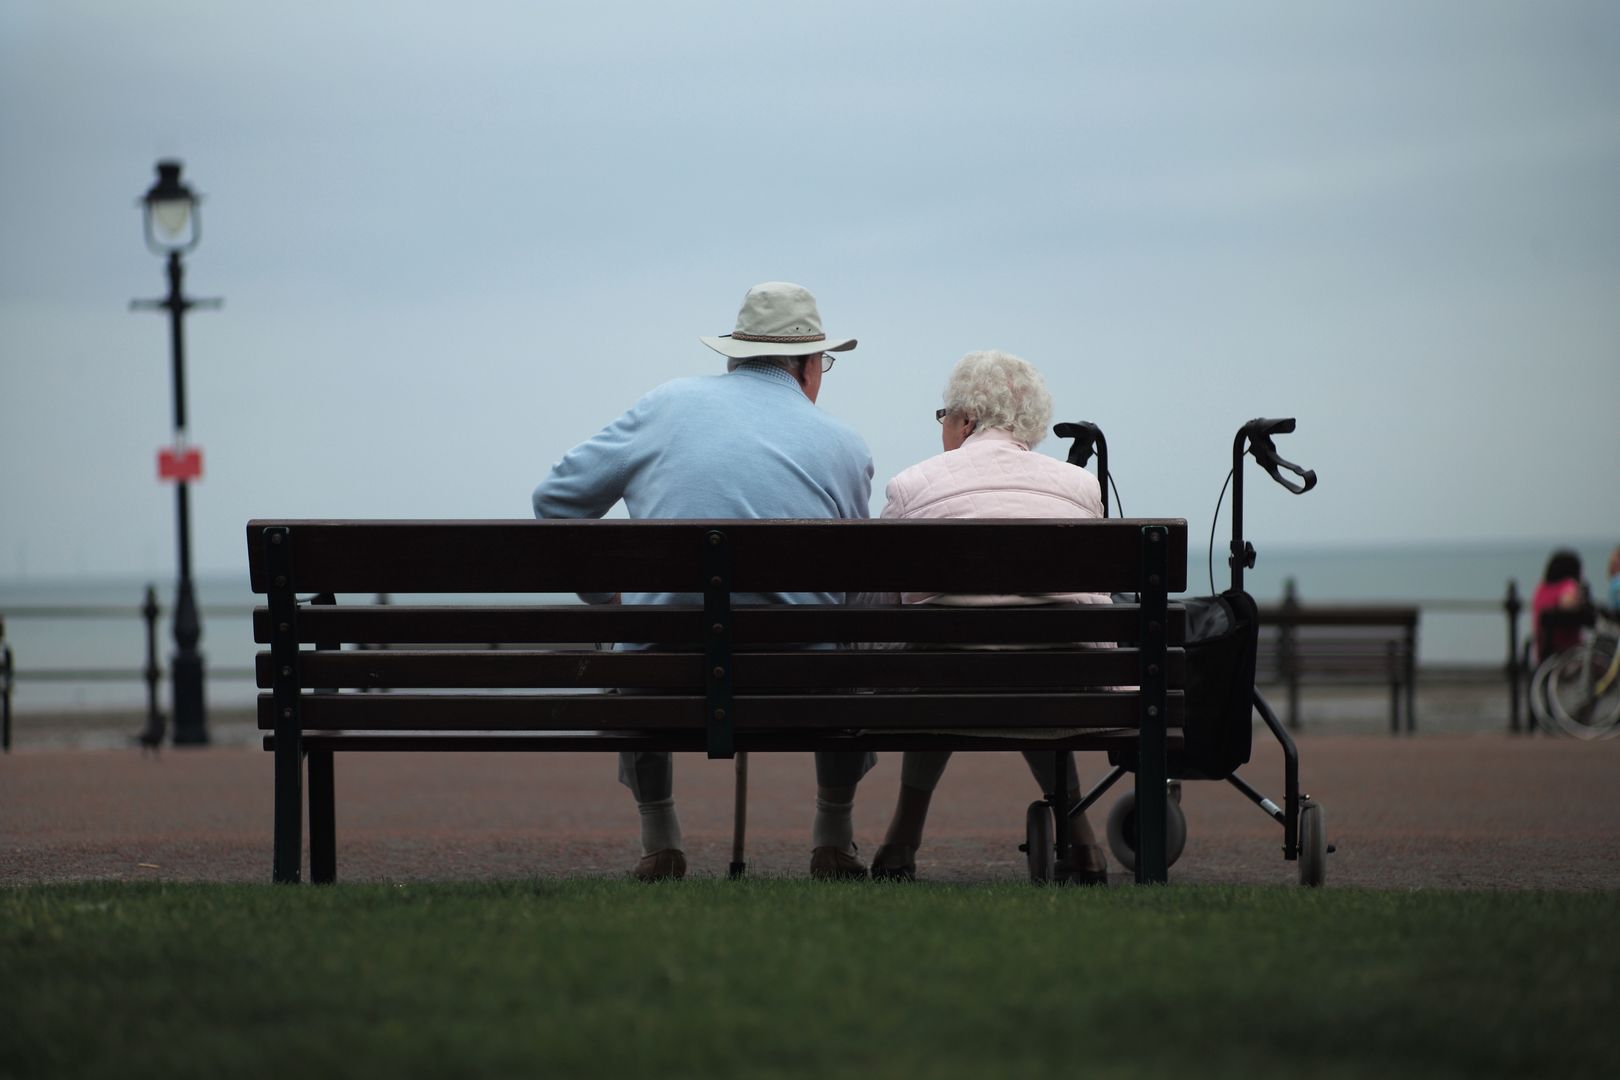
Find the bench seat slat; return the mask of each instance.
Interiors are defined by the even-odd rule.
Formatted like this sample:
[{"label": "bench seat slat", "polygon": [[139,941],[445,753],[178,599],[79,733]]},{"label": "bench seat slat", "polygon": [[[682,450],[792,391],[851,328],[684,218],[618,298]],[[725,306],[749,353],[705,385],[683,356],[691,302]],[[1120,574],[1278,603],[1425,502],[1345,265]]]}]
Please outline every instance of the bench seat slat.
[{"label": "bench seat slat", "polygon": [[[340,733],[314,732],[303,735],[302,746],[311,751],[360,751],[537,752],[665,750],[700,753],[705,749],[702,735],[667,731],[654,736],[617,732],[557,732],[514,734]],[[946,735],[894,732],[853,735],[818,732],[739,732],[736,736],[736,750],[752,752],[801,752],[821,750],[1017,750],[1030,748],[1030,740],[976,735]],[[1039,741],[1042,750],[1102,750],[1134,748],[1136,737],[1135,729],[1098,729]],[[1181,730],[1167,731],[1167,746],[1174,751],[1186,745]],[[274,749],[274,736],[264,736],[264,749]]]},{"label": "bench seat slat", "polygon": [[[299,607],[297,632],[302,643],[474,644],[491,642],[568,643],[647,641],[698,643],[704,633],[702,606],[537,605],[529,606],[341,605]],[[1139,607],[1123,605],[1064,605],[986,609],[920,605],[821,608],[806,606],[739,606],[734,609],[735,641],[762,644],[835,641],[892,641],[956,643],[987,639],[987,634],[1006,642],[1090,641],[1133,642],[1139,633]],[[261,606],[253,612],[255,642],[269,643],[273,626],[268,609]],[[1170,643],[1179,643],[1184,637],[1185,607],[1172,603],[1169,614]]]},{"label": "bench seat slat", "polygon": [[[984,594],[1133,590],[1139,586],[1143,526],[1160,524],[1168,529],[1170,592],[1186,588],[1187,530],[1182,519],[1073,520],[795,521],[698,521],[356,521],[254,520],[246,525],[253,591],[266,594],[271,582],[259,540],[266,527],[287,528],[294,552],[290,585],[298,593],[458,592],[702,591],[704,580],[698,554],[709,530],[720,529],[727,535],[734,591],[925,591],[937,588]],[[929,542],[948,532],[949,543]]]},{"label": "bench seat slat", "polygon": [[[300,655],[299,681],[304,688],[418,689],[423,688],[667,688],[703,692],[706,660],[698,653],[646,652],[487,650],[306,651]],[[789,652],[738,652],[733,659],[732,684],[740,691],[785,687],[816,688],[933,686],[954,689],[970,687],[1074,688],[1135,684],[1141,659],[1136,649],[1072,649],[1033,651],[804,650]],[[276,667],[271,652],[256,655],[258,687],[273,687]],[[1169,652],[1169,679],[1173,686],[1184,682],[1185,652],[1179,649]]]},{"label": "bench seat slat", "polygon": [[[303,730],[477,731],[638,730],[706,730],[706,705],[701,695],[525,694],[305,694],[299,703]],[[829,730],[877,728],[933,729],[952,728],[1106,728],[1135,726],[1141,707],[1138,695],[1130,692],[1004,693],[735,695],[734,700],[736,731],[799,728]],[[273,694],[258,695],[258,727],[274,729],[277,712]],[[1185,709],[1180,691],[1169,696],[1167,726],[1179,726]]]}]

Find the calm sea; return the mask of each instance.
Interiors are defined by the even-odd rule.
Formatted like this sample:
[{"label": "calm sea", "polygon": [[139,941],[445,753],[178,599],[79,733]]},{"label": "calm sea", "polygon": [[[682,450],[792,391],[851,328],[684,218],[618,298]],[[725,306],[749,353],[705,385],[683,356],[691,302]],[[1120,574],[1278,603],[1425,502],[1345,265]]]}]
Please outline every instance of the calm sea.
[{"label": "calm sea", "polygon": [[[1509,580],[1515,580],[1526,603],[1553,545],[1539,543],[1477,544],[1370,547],[1337,549],[1261,546],[1256,568],[1246,574],[1246,587],[1261,603],[1281,598],[1285,579],[1293,578],[1302,602],[1415,602],[1423,608],[1419,658],[1427,664],[1499,664],[1505,656],[1507,632],[1502,603]],[[144,687],[138,679],[53,681],[43,676],[53,668],[141,668],[145,653],[144,624],[137,614],[147,582],[135,579],[0,580],[0,616],[16,662],[15,708],[28,711],[144,706]],[[198,602],[205,607],[202,647],[210,673],[208,701],[221,706],[250,704],[255,693],[249,674],[256,648],[251,639],[250,612],[254,602],[243,576],[197,579]],[[1579,552],[1595,592],[1603,591],[1606,562],[1614,540],[1570,544]],[[159,656],[164,665],[173,647],[168,612],[172,597],[173,580],[153,581],[165,613],[160,620]],[[34,608],[61,607],[124,607],[128,614],[111,617],[68,617],[33,614]],[[1199,538],[1189,559],[1190,593],[1208,589],[1204,540]],[[1224,537],[1216,537],[1215,585],[1228,581],[1224,563]],[[340,597],[339,601],[369,601],[370,597]],[[226,677],[229,668],[244,674]]]}]

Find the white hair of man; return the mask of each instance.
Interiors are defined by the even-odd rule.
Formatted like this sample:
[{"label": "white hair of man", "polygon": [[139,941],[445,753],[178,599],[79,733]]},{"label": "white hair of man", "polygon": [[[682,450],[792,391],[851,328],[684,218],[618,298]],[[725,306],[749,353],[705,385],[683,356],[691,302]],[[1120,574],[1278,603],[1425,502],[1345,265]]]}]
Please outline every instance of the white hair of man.
[{"label": "white hair of man", "polygon": [[945,388],[944,405],[950,412],[975,419],[978,429],[999,428],[1010,432],[1031,449],[1045,437],[1053,411],[1052,399],[1038,370],[1026,360],[998,349],[968,353],[954,366]]},{"label": "white hair of man", "polygon": [[783,369],[794,375],[798,374],[807,358],[803,356],[755,356],[743,358],[728,358],[727,369],[728,373],[746,364],[766,363]]}]

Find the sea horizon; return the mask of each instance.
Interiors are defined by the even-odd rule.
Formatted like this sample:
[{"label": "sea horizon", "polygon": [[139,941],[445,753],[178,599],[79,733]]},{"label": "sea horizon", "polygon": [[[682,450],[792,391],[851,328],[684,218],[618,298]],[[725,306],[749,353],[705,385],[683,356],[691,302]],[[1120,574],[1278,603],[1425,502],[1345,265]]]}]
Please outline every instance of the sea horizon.
[{"label": "sea horizon", "polygon": [[[1528,628],[1528,603],[1552,549],[1567,546],[1581,553],[1585,577],[1599,596],[1606,592],[1606,560],[1616,541],[1475,540],[1460,541],[1404,541],[1316,544],[1267,543],[1259,545],[1256,566],[1245,572],[1245,589],[1262,604],[1278,602],[1290,578],[1301,603],[1405,603],[1420,607],[1419,665],[1488,667],[1505,661],[1508,637],[1505,606],[1508,582],[1514,581],[1524,610],[1519,617],[1520,641]],[[0,579],[0,619],[4,619],[4,639],[16,656],[15,708],[41,711],[136,707],[143,701],[144,687],[134,675],[145,661],[145,628],[138,614],[147,586],[155,588],[160,608],[158,653],[164,667],[173,648],[170,614],[175,584],[173,571],[148,574],[106,572]],[[222,671],[251,669],[258,646],[252,641],[250,615],[259,598],[250,591],[245,564],[239,571],[207,569],[193,576],[203,620],[202,650],[211,676],[209,699],[223,705],[247,705],[256,693],[250,679],[217,677]],[[1225,560],[1227,538],[1217,532],[1211,559],[1207,534],[1190,537],[1187,596],[1206,593],[1230,582]],[[70,681],[48,674],[55,669],[127,669],[131,679]],[[497,595],[476,598],[487,603],[570,602],[570,595]],[[50,614],[64,608],[110,609],[111,615]],[[372,596],[344,596],[338,602],[371,602]]]},{"label": "sea horizon", "polygon": [[[1542,561],[1557,548],[1570,548],[1581,554],[1584,575],[1594,583],[1604,576],[1606,555],[1620,545],[1620,529],[1613,537],[1543,538],[1483,538],[1477,537],[1417,539],[1377,538],[1361,541],[1266,541],[1256,545],[1259,555],[1289,558],[1315,558],[1346,554],[1380,556],[1432,551],[1521,554],[1531,549],[1543,550]],[[0,573],[0,605],[5,602],[7,590],[58,585],[126,584],[131,580],[149,581],[160,588],[176,576],[173,565],[148,570],[97,570]],[[1189,583],[1204,560],[1210,537],[1209,528],[1189,519]],[[246,556],[238,567],[204,567],[193,569],[194,582],[224,583],[239,576],[245,589],[247,581]],[[1223,517],[1214,534],[1217,579],[1222,569],[1230,530]]]}]

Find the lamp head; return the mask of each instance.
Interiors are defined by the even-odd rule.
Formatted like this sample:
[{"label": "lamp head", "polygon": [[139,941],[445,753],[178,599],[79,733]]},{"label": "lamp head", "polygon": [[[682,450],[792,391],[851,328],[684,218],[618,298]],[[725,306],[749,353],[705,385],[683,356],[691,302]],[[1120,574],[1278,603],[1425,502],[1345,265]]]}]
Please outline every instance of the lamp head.
[{"label": "lamp head", "polygon": [[194,249],[201,237],[197,205],[201,200],[180,178],[182,163],[176,160],[163,160],[156,163],[157,179],[142,198],[146,244],[156,254],[184,253]]}]

